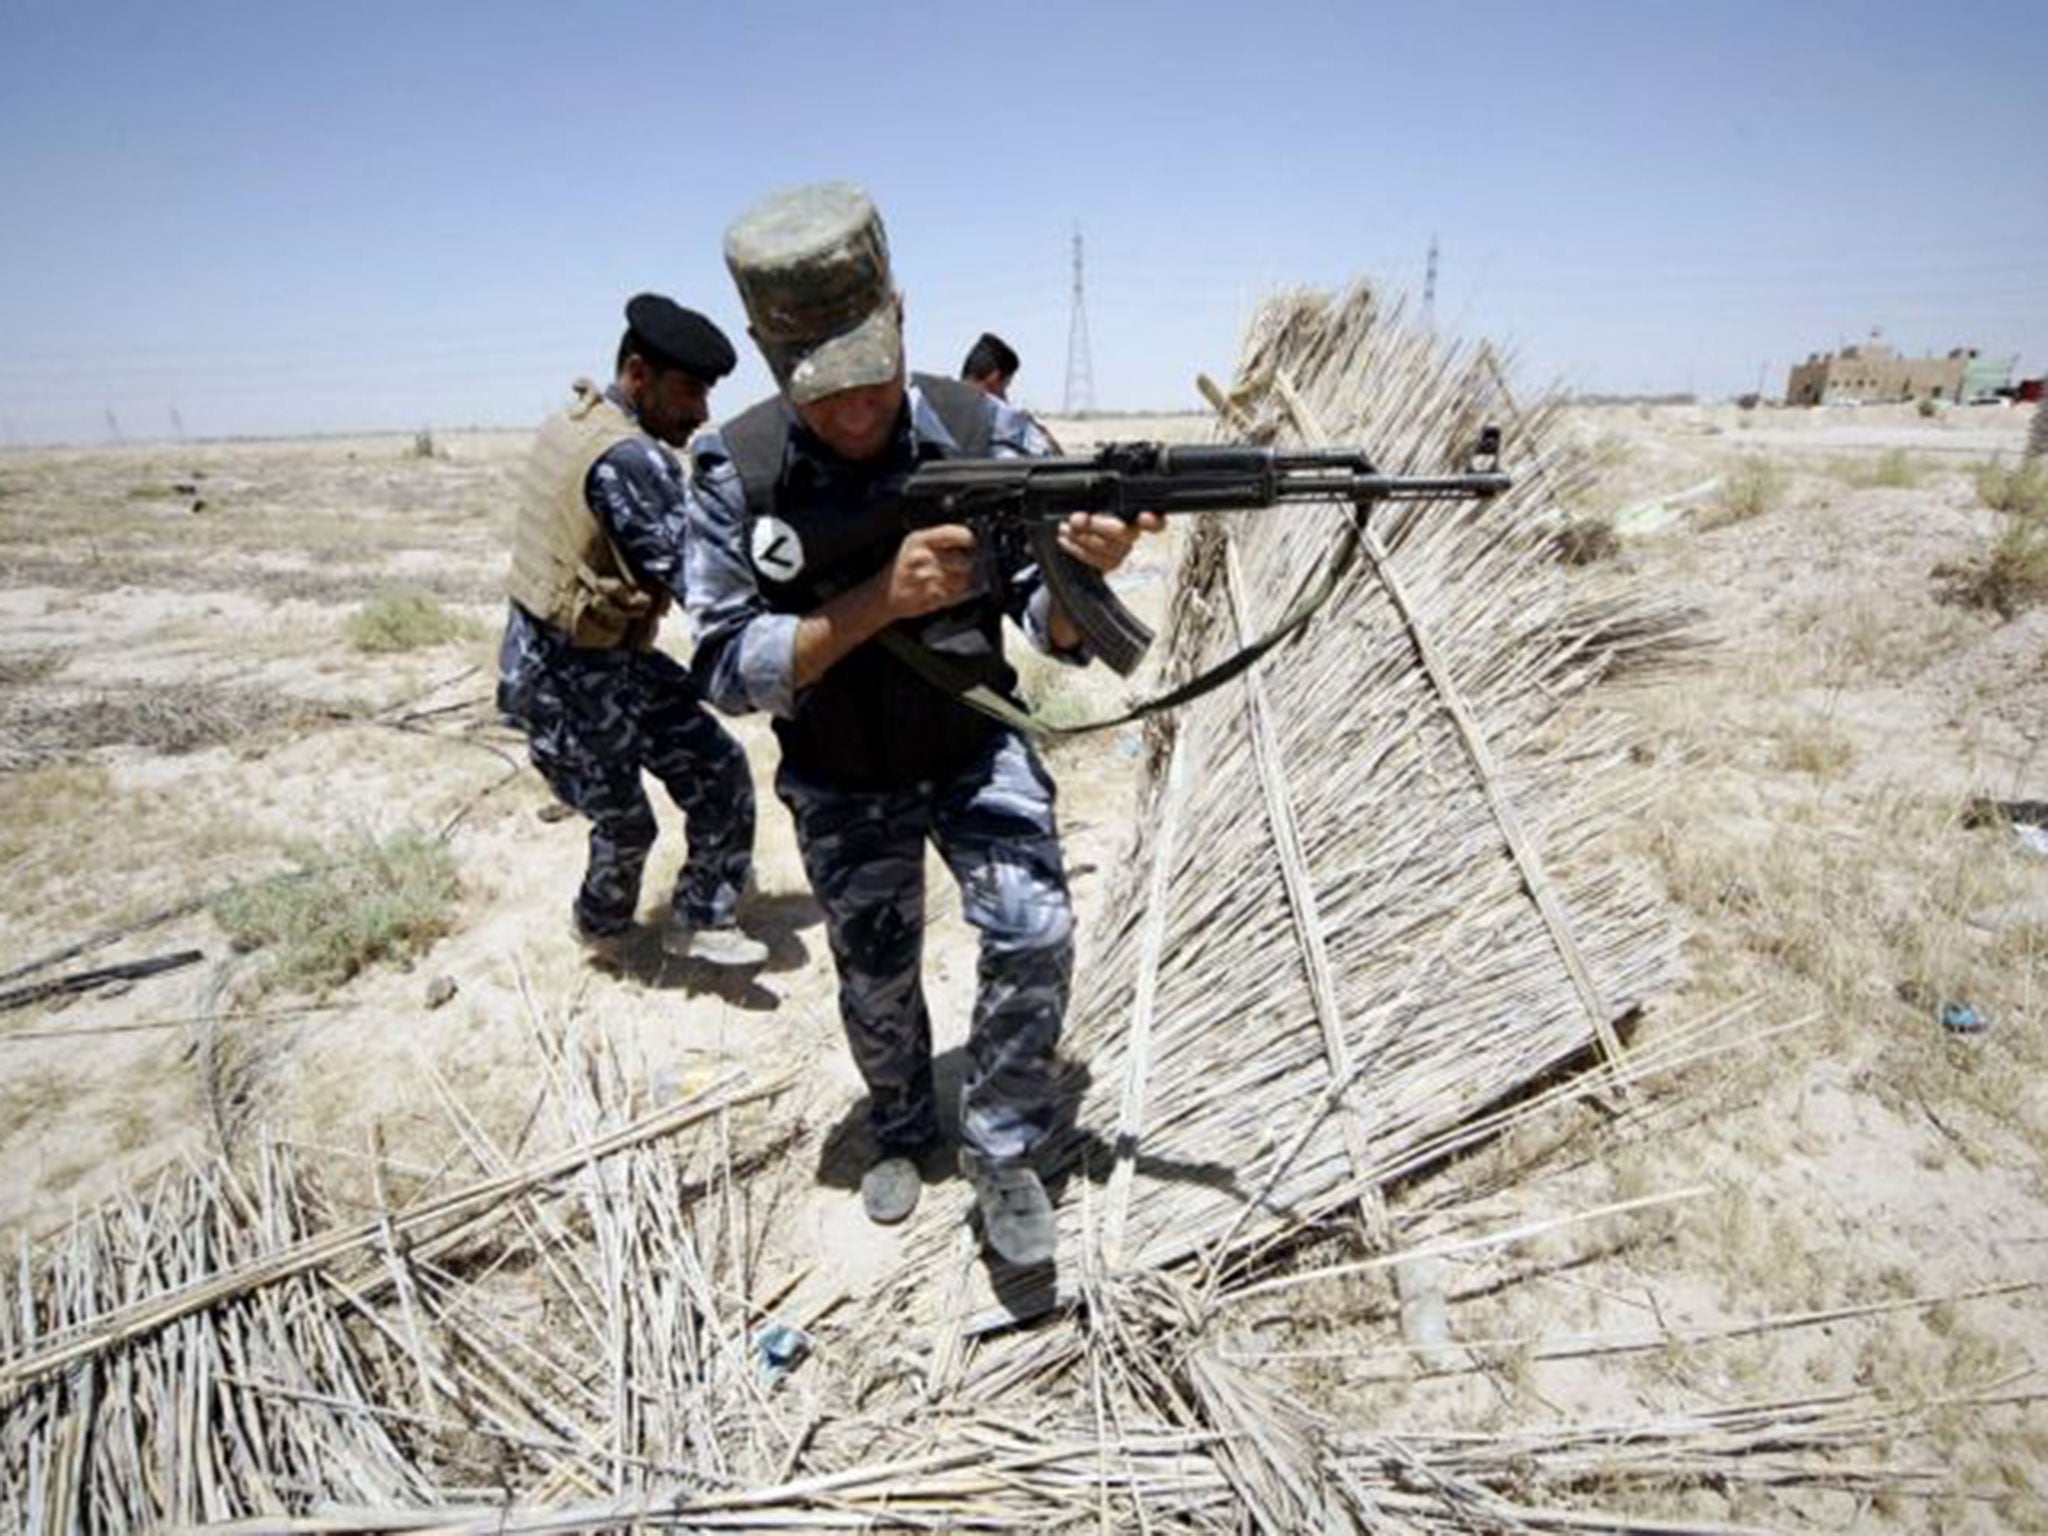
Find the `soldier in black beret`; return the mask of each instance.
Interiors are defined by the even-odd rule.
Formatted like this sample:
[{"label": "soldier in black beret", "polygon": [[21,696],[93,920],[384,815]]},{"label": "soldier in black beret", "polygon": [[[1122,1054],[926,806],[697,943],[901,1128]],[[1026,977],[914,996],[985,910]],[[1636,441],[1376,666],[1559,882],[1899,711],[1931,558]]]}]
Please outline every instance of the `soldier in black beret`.
[{"label": "soldier in black beret", "polygon": [[527,733],[531,759],[560,799],[590,820],[588,870],[571,912],[571,933],[597,963],[618,965],[635,918],[643,870],[658,828],[640,776],[651,772],[685,813],[688,850],[663,927],[662,946],[669,955],[724,966],[754,966],[766,959],[766,946],[737,927],[737,906],[751,866],[755,821],[753,785],[743,748],[706,710],[688,671],[653,646],[661,619],[683,584],[683,479],[675,453],[707,419],[710,390],[737,362],[731,343],[713,322],[663,296],[643,293],[630,300],[610,387],[577,380],[570,403],[541,426],[521,483],[508,581],[509,615],[500,655],[498,706],[507,721]]}]

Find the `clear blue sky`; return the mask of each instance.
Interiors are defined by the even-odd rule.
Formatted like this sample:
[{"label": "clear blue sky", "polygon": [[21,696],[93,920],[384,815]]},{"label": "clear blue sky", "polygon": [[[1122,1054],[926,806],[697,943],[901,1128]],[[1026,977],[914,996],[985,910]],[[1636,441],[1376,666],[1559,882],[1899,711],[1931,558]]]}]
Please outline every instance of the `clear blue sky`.
[{"label": "clear blue sky", "polygon": [[630,4],[588,0],[353,0],[344,4],[0,0],[0,441],[104,440],[110,409],[128,437],[223,433],[528,424],[551,407],[572,375],[608,369],[626,295],[654,287],[708,312],[740,341],[747,363],[715,403],[733,410],[766,388],[719,254],[725,224],[766,191],[817,178],[869,187],[891,228],[915,365],[949,371],[983,327],[1020,348],[1024,403],[1057,410],[1065,388],[1072,233],[1083,232],[1095,402],[1108,409],[1194,407],[1193,374],[1228,370],[1248,311],[1272,286],[1370,277],[1419,297],[1431,236],[1440,241],[1439,323],[1511,344],[1523,379],[1604,391],[1669,390],[1781,390],[1789,362],[1871,332],[1912,353],[1971,344],[2048,368],[2048,5],[1887,3],[1212,4]]}]

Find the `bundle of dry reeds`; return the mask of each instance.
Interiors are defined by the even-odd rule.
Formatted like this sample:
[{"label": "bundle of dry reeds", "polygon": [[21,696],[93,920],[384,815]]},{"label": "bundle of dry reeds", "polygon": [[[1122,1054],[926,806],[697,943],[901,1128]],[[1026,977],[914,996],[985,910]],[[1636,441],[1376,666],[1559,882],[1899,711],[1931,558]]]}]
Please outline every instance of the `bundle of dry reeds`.
[{"label": "bundle of dry reeds", "polygon": [[[608,1050],[573,1033],[538,1035],[539,1121],[553,1124],[560,1150],[518,1160],[437,1080],[474,1176],[352,1225],[336,1225],[312,1178],[270,1143],[245,1175],[219,1162],[189,1165],[85,1216],[40,1251],[25,1250],[0,1305],[0,1513],[11,1529],[530,1532],[620,1529],[1098,1529],[1731,1530],[1707,1521],[1645,1521],[1640,1501],[1706,1482],[1911,1494],[1946,1486],[1928,1465],[1867,1454],[1883,1438],[1911,1439],[1913,1413],[1858,1394],[1610,1425],[1569,1424],[1481,1436],[1335,1423],[1283,1391],[1241,1325],[1333,1271],[1234,1279],[1199,1267],[1105,1270],[1092,1186],[1080,1187],[1084,1242],[1075,1309],[1055,1327],[1003,1335],[940,1382],[898,1360],[896,1333],[857,1326],[834,1335],[793,1391],[764,1381],[750,1339],[788,1287],[760,1283],[780,1146],[769,1127],[739,1124],[747,1094],[718,1082],[649,1113]],[[1440,1138],[1425,1157],[1570,1104],[1593,1086],[1584,1076]],[[1707,1028],[1649,1047],[1638,1069],[1663,1071],[1726,1043]],[[1508,1232],[1457,1239],[1451,1249],[1509,1240]],[[1755,1328],[1808,1326],[1803,1316],[1761,1321]]]},{"label": "bundle of dry reeds", "polygon": [[781,1083],[743,1091],[728,1082],[633,1118],[635,1095],[600,1040],[540,1036],[546,1098],[564,1147],[518,1164],[449,1093],[451,1128],[478,1171],[471,1182],[342,1227],[288,1153],[266,1143],[245,1175],[219,1159],[166,1172],[151,1188],[88,1213],[41,1252],[25,1249],[0,1307],[1,1505],[19,1530],[125,1531],[283,1515],[316,1507],[437,1508],[462,1501],[637,1496],[648,1487],[711,1489],[772,1478],[794,1440],[765,1398],[750,1343],[761,1251],[731,1117]]},{"label": "bundle of dry reeds", "polygon": [[[1160,732],[1111,931],[1099,936],[1065,1047],[1088,1075],[1077,1123],[1058,1155],[1080,1178],[1099,1181],[1105,1258],[1112,1267],[1148,1268],[1266,1248],[1275,1229],[1301,1230],[1350,1211],[1370,1227],[1376,1190],[1411,1151],[1572,1059],[1615,1050],[1614,1024],[1674,977],[1674,945],[1657,898],[1616,864],[1601,839],[1650,792],[1642,773],[1623,773],[1629,742],[1584,701],[1592,684],[1624,667],[1650,664],[1685,639],[1684,614],[1650,597],[1561,575],[1541,511],[1583,470],[1561,441],[1555,405],[1516,406],[1489,354],[1461,352],[1383,315],[1363,287],[1337,298],[1295,294],[1270,306],[1253,329],[1218,432],[1295,444],[1364,446],[1383,470],[1420,473],[1462,466],[1485,420],[1504,426],[1514,489],[1487,504],[1412,504],[1366,524],[1361,561],[1305,631],[1238,685],[1201,698]],[[1180,573],[1164,643],[1176,673],[1193,673],[1272,625],[1342,546],[1354,511],[1336,504],[1282,516],[1217,518],[1199,534]],[[937,1243],[921,1260],[934,1275],[951,1261]],[[1079,1203],[1067,1201],[1071,1253]]]}]

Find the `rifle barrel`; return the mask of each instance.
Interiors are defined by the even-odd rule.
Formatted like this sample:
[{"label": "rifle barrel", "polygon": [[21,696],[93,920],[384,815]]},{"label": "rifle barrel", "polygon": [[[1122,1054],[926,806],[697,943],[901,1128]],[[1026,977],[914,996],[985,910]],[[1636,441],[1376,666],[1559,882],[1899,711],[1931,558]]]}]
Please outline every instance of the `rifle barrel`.
[{"label": "rifle barrel", "polygon": [[1114,449],[1092,458],[1073,457],[942,460],[918,468],[905,488],[909,499],[929,516],[971,515],[1011,508],[1045,518],[1075,511],[1100,511],[1131,518],[1144,510],[1169,514],[1248,510],[1284,502],[1327,500],[1352,502],[1487,498],[1510,488],[1511,478],[1497,471],[1425,476],[1388,475],[1378,472],[1361,453],[1341,451],[1282,453],[1266,448],[1240,445],[1144,446],[1151,451],[1143,458],[1126,448],[1121,464],[1113,460]]}]

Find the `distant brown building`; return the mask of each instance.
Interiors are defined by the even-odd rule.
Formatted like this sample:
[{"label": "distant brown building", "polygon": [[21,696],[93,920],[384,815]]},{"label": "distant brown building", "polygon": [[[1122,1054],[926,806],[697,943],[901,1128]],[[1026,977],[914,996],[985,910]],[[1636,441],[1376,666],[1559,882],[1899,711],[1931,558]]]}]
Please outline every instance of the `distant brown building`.
[{"label": "distant brown building", "polygon": [[1993,393],[1999,385],[2009,382],[2011,363],[1981,358],[1976,348],[1953,348],[1945,357],[1903,358],[1883,343],[1874,341],[1844,348],[1838,353],[1816,354],[1791,369],[1786,394],[1787,405],[1907,402],[1930,398],[1958,403]]}]

